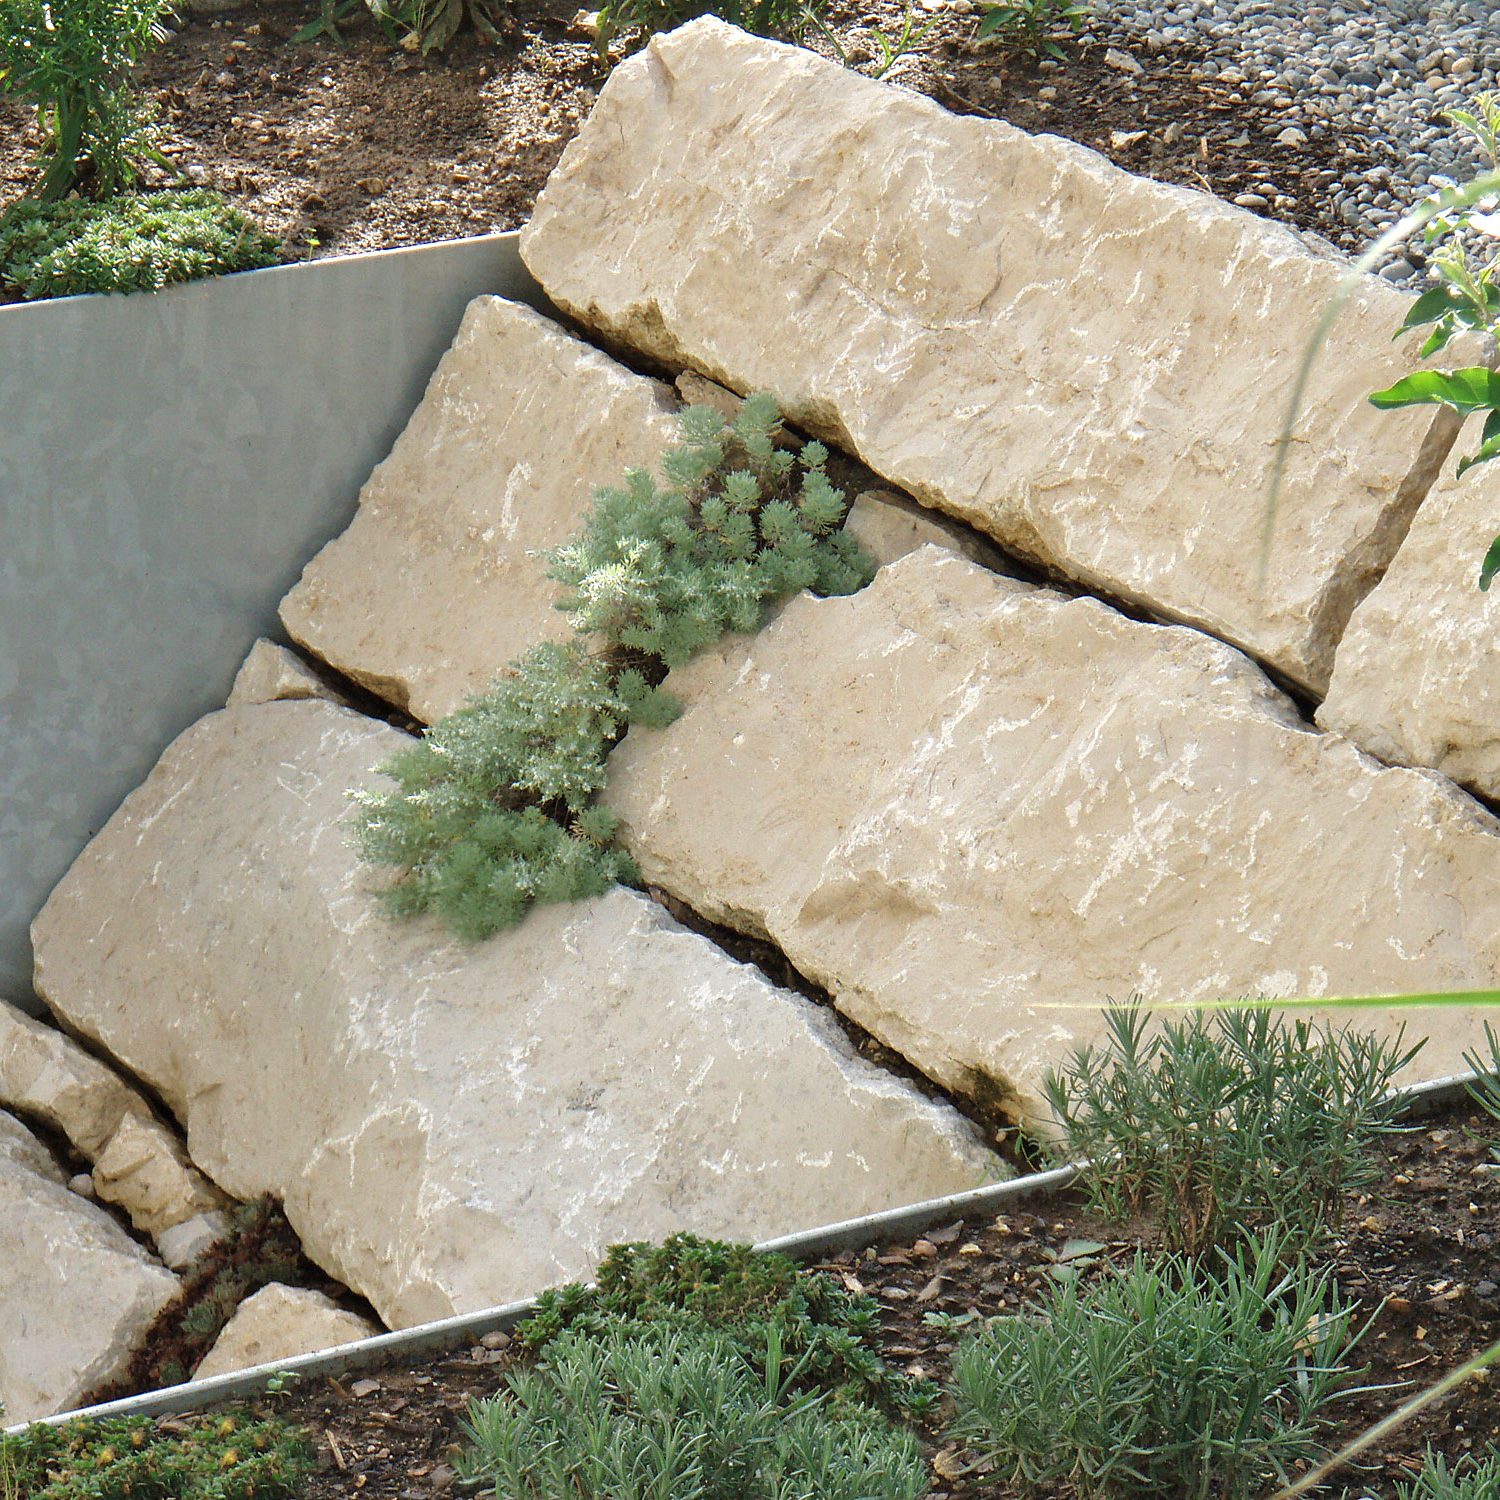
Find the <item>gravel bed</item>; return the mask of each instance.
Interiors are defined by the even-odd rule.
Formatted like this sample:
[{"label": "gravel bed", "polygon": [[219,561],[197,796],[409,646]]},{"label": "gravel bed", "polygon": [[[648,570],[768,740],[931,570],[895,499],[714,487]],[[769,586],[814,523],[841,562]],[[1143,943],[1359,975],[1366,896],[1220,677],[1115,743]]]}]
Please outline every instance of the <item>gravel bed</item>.
[{"label": "gravel bed", "polygon": [[[1337,140],[1342,175],[1328,190],[1325,233],[1347,250],[1360,252],[1435,187],[1466,180],[1484,167],[1443,115],[1500,82],[1500,6],[1489,0],[1342,0],[1334,5],[1293,0],[1158,0],[1154,5],[1125,0],[1097,0],[1089,29],[1094,36],[1130,52],[1149,71],[1153,55],[1185,47],[1204,52],[1191,76],[1241,88],[1249,102],[1275,114],[1253,128],[1285,147]],[[1387,255],[1381,275],[1403,285],[1420,279],[1425,256],[1415,247]],[[1252,192],[1235,199],[1247,208],[1274,211],[1275,204]]]}]

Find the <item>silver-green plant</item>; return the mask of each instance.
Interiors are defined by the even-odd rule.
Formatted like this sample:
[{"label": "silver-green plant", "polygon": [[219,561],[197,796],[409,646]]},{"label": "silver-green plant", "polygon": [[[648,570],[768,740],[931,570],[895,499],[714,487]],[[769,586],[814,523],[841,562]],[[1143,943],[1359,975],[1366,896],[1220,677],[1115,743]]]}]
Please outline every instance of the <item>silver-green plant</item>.
[{"label": "silver-green plant", "polygon": [[800,1368],[785,1369],[773,1338],[762,1369],[753,1368],[729,1338],[711,1328],[636,1325],[591,1337],[566,1332],[549,1344],[537,1368],[507,1376],[502,1394],[472,1406],[465,1429],[471,1447],[463,1468],[507,1500],[773,1500],[918,1500],[928,1489],[928,1474],[915,1438],[860,1404],[830,1406],[820,1393],[795,1391]]},{"label": "silver-green plant", "polygon": [[995,1319],[961,1345],[954,1370],[958,1415],[953,1429],[995,1479],[1025,1489],[1058,1486],[1087,1500],[1249,1500],[1320,1452],[1331,1406],[1353,1380],[1348,1358],[1357,1339],[1352,1308],[1341,1301],[1331,1272],[1288,1261],[1284,1236],[1248,1239],[1213,1267],[1177,1256],[1155,1264],[1139,1253],[1131,1265],[1094,1283],[1059,1280],[1027,1315]]},{"label": "silver-green plant", "polygon": [[1493,1452],[1483,1460],[1469,1460],[1450,1468],[1442,1455],[1429,1449],[1421,1470],[1410,1484],[1399,1484],[1397,1488],[1399,1500],[1500,1500],[1500,1454]]},{"label": "silver-green plant", "polygon": [[663,455],[660,479],[640,469],[629,471],[622,487],[598,490],[579,536],[549,555],[549,575],[564,586],[573,639],[539,645],[512,663],[490,691],[430,728],[422,740],[380,767],[393,786],[356,792],[355,842],[365,858],[397,872],[383,899],[395,914],[436,913],[464,938],[477,939],[519,922],[533,903],[580,899],[636,877],[630,857],[613,843],[616,821],[595,799],[605,786],[608,752],[630,723],[664,726],[677,711],[659,678],[725,632],[758,629],[768,601],[808,587],[826,595],[854,592],[871,578],[874,566],[841,528],[846,498],[828,479],[826,449],[808,442],[796,456],[777,444],[781,417],[773,397],[752,394],[731,426],[709,408],[689,407],[680,414],[682,441]]},{"label": "silver-green plant", "polygon": [[1344,1196],[1378,1181],[1380,1169],[1369,1150],[1379,1136],[1396,1129],[1399,1104],[1390,1085],[1422,1046],[1301,1019],[1290,1021],[1262,1008],[1197,1012],[1153,1026],[1150,1015],[1133,1006],[1109,1011],[1104,1045],[1079,1048],[1061,1069],[1049,1070],[1042,1087],[1070,1158],[1090,1160],[1081,1180],[1095,1209],[1117,1222],[1145,1214],[1167,1248],[1200,1257],[1250,1231],[1273,1228],[1298,1250],[1312,1247],[1338,1228]]}]

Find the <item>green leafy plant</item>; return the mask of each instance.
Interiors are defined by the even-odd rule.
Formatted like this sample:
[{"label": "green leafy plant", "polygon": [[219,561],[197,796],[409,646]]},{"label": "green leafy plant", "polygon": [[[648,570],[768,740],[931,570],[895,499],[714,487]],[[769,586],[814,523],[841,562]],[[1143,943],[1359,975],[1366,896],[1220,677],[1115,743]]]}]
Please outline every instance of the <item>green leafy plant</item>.
[{"label": "green leafy plant", "polygon": [[936,14],[919,27],[915,23],[915,17],[909,0],[903,12],[902,24],[899,32],[889,36],[882,30],[872,27],[870,35],[879,55],[870,76],[876,79],[882,79],[889,75],[899,62],[918,51],[941,19],[941,13]]},{"label": "green leafy plant", "polygon": [[[1427,329],[1419,356],[1426,359],[1444,350],[1457,333],[1473,333],[1493,339],[1500,326],[1500,253],[1472,254],[1465,239],[1482,242],[1500,240],[1500,197],[1491,196],[1458,203],[1433,215],[1422,230],[1428,243],[1446,240],[1446,248],[1432,255],[1429,264],[1437,283],[1415,300],[1396,336]],[[1415,371],[1369,398],[1381,410],[1430,405],[1448,408],[1464,420],[1479,413],[1486,414],[1478,448],[1458,461],[1457,476],[1500,455],[1500,376],[1484,364],[1455,369]],[[1469,110],[1449,110],[1445,116],[1486,156],[1491,174],[1500,169],[1500,93],[1478,94]],[[1480,565],[1479,588],[1486,591],[1500,568],[1500,536],[1496,536]]]},{"label": "green leafy plant", "polygon": [[1082,1180],[1093,1206],[1113,1220],[1148,1214],[1166,1247],[1199,1257],[1249,1231],[1276,1225],[1296,1248],[1312,1247],[1338,1227],[1343,1196],[1377,1182],[1380,1171],[1369,1150],[1378,1137],[1399,1127],[1391,1082],[1421,1047],[1305,1020],[1288,1021],[1264,1009],[1227,1009],[1151,1026],[1151,1017],[1133,1006],[1110,1010],[1104,1046],[1079,1048],[1061,1070],[1049,1070],[1042,1088],[1069,1155],[1091,1160]]},{"label": "green leafy plant", "polygon": [[18,1435],[0,1436],[0,1474],[9,1466],[16,1483],[15,1493],[27,1500],[225,1500],[285,1500],[298,1494],[311,1470],[311,1452],[301,1434],[278,1420],[258,1420],[245,1413],[233,1411],[193,1420],[188,1433],[164,1433],[145,1417],[30,1427]]},{"label": "green leafy plant", "polygon": [[932,1382],[911,1379],[889,1368],[874,1349],[879,1330],[879,1307],[868,1295],[851,1293],[826,1273],[805,1270],[783,1255],[756,1253],[749,1247],[678,1234],[657,1245],[634,1243],[614,1246],[599,1267],[593,1288],[572,1284],[541,1294],[536,1312],[517,1329],[518,1340],[529,1350],[542,1351],[565,1332],[601,1337],[613,1330],[664,1327],[717,1329],[753,1364],[760,1368],[773,1346],[780,1352],[782,1374],[796,1366],[803,1384],[840,1393],[850,1399],[879,1402],[914,1412],[929,1410],[936,1393]]},{"label": "green leafy plant", "polygon": [[926,1468],[912,1434],[896,1430],[868,1408],[832,1405],[819,1392],[797,1391],[774,1344],[758,1368],[729,1339],[708,1327],[655,1326],[611,1329],[597,1337],[568,1333],[551,1342],[537,1369],[508,1375],[504,1393],[472,1407],[465,1430],[473,1447],[464,1468],[508,1500],[688,1500],[917,1500],[928,1488]]},{"label": "green leafy plant", "polygon": [[1043,56],[1064,59],[1066,54],[1061,44],[1063,38],[1080,30],[1089,12],[1088,0],[1005,0],[984,10],[975,35],[977,40],[998,40],[1008,48],[1034,58]]},{"label": "green leafy plant", "polygon": [[340,27],[363,13],[372,16],[389,37],[424,55],[444,49],[466,20],[485,41],[496,44],[503,40],[501,26],[505,12],[500,0],[319,0],[318,16],[295,34],[293,41],[304,42],[326,33],[341,41]]},{"label": "green leafy plant", "polygon": [[44,201],[56,200],[78,187],[103,197],[133,183],[142,159],[157,159],[148,114],[132,92],[129,78],[138,59],[165,37],[160,25],[165,0],[6,0],[0,7],[0,91],[17,94],[33,103],[44,135],[43,176],[37,195]]},{"label": "green leafy plant", "polygon": [[1484,1460],[1471,1459],[1451,1469],[1441,1455],[1428,1449],[1422,1469],[1411,1484],[1399,1484],[1397,1488],[1400,1500],[1500,1500],[1500,1454],[1493,1453]]},{"label": "green leafy plant", "polygon": [[596,41],[601,57],[607,59],[611,42],[620,35],[637,45],[657,33],[670,30],[700,16],[713,15],[754,34],[799,41],[810,27],[818,28],[827,0],[605,0],[598,13]]},{"label": "green leafy plant", "polygon": [[197,189],[115,197],[103,202],[70,199],[62,202],[21,201],[0,217],[0,282],[29,300],[107,292],[157,291],[169,284],[278,264],[276,243],[248,217],[210,190]]},{"label": "green leafy plant", "polygon": [[955,1364],[956,1436],[968,1442],[995,1478],[1024,1488],[1060,1486],[1086,1500],[1249,1500],[1318,1452],[1330,1407],[1354,1376],[1347,1360],[1356,1340],[1352,1310],[1338,1299],[1331,1271],[1286,1265],[1287,1244],[1276,1235],[1246,1240],[1214,1268],[1180,1256],[1155,1264],[1139,1254],[1128,1268],[1092,1283],[1056,1282],[1029,1315],[994,1320],[961,1345]]},{"label": "green leafy plant", "polygon": [[366,859],[398,872],[382,898],[394,914],[435,913],[464,938],[477,939],[519,922],[533,903],[580,899],[637,877],[628,855],[612,845],[616,820],[594,799],[606,783],[608,752],[629,724],[665,725],[678,710],[658,679],[727,630],[755,630],[768,601],[807,587],[828,594],[853,592],[874,572],[855,542],[840,532],[846,501],[826,475],[827,450],[808,442],[796,457],[776,444],[781,416],[773,399],[762,394],[746,399],[732,427],[708,408],[690,407],[680,413],[682,441],[663,454],[661,482],[643,469],[628,472],[623,487],[597,491],[580,535],[549,556],[550,577],[562,584],[575,638],[537,646],[513,663],[488,693],[431,727],[420,742],[380,767],[394,787],[356,792],[355,842]]}]

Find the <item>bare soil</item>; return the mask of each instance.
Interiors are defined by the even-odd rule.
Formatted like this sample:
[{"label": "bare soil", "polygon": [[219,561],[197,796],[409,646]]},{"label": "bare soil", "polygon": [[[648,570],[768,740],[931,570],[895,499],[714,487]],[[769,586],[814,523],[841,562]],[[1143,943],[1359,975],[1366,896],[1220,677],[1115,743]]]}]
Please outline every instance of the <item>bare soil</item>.
[{"label": "bare soil", "polygon": [[[608,75],[574,0],[514,0],[507,38],[499,47],[462,33],[444,54],[425,59],[393,43],[368,19],[343,30],[344,39],[290,40],[316,9],[304,0],[261,0],[214,17],[193,16],[139,69],[139,87],[157,103],[170,157],[194,179],[220,188],[269,226],[293,258],[411,245],[518,227]],[[1193,81],[1199,55],[1183,47],[1139,55],[1139,75],[1106,63],[1106,44],[1086,34],[1070,46],[1066,63],[1036,62],[991,43],[975,44],[970,0],[945,0],[960,8],[939,10],[917,54],[897,62],[888,81],[923,93],[957,113],[1009,120],[1026,130],[1057,132],[1098,150],[1132,171],[1235,198],[1249,192],[1265,199],[1267,214],[1345,242],[1348,230],[1322,214],[1326,185],[1369,159],[1368,144],[1318,125],[1304,146],[1278,145],[1279,113],[1250,101],[1251,87]],[[893,36],[902,26],[903,0],[833,0],[828,26],[853,67],[875,70],[874,28]],[[40,140],[30,116],[17,99],[0,99],[0,207],[27,192]],[[814,33],[807,45],[831,55],[831,41]]]},{"label": "bare soil", "polygon": [[[1344,1235],[1329,1254],[1341,1287],[1374,1322],[1362,1347],[1366,1385],[1397,1388],[1349,1398],[1329,1441],[1336,1446],[1500,1336],[1500,1184],[1490,1169],[1500,1127],[1465,1107],[1422,1123],[1385,1144],[1388,1181],[1368,1198],[1348,1203]],[[1019,1311],[1045,1289],[1069,1240],[1097,1240],[1106,1246],[1095,1274],[1132,1256],[1144,1241],[1097,1223],[1072,1196],[1033,1210],[942,1225],[907,1243],[874,1246],[820,1263],[852,1288],[871,1292],[883,1309],[882,1352],[888,1361],[910,1372],[946,1379],[960,1334],[927,1322],[928,1313],[997,1315]],[[471,1400],[493,1394],[515,1354],[506,1335],[493,1335],[469,1348],[338,1379],[314,1379],[271,1403],[282,1416],[306,1428],[318,1449],[320,1466],[306,1500],[340,1500],[351,1495],[416,1500],[453,1491],[462,1419]],[[1391,1500],[1397,1483],[1413,1474],[1428,1443],[1454,1460],[1500,1441],[1500,1381],[1474,1381],[1423,1414],[1369,1456],[1363,1469],[1340,1478],[1356,1494]],[[1072,1500],[1065,1494],[1022,1493],[965,1471],[970,1456],[942,1442],[940,1423],[926,1437],[936,1476],[932,1500]]]}]

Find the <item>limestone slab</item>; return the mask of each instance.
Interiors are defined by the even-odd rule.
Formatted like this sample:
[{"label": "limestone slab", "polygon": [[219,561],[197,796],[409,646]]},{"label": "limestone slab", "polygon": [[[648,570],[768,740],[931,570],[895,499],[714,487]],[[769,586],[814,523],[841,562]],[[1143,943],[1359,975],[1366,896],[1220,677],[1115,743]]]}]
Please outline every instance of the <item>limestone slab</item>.
[{"label": "limestone slab", "polygon": [[1303,348],[1348,264],[1312,250],[1291,231],[1200,193],[1135,177],[1070,141],[951,113],[923,97],[705,17],[658,39],[617,68],[542,193],[520,243],[524,260],[557,305],[606,340],[671,366],[691,366],[733,390],[770,389],[797,425],[847,449],[899,488],[988,532],[1010,550],[1106,594],[1237,642],[1317,693],[1326,687],[1334,645],[1353,607],[1388,559],[1452,432],[1447,420],[1426,453],[1427,413],[1376,413],[1365,397],[1407,370],[1409,356],[1389,342],[1410,300],[1374,277],[1363,281],[1314,370],[1292,449],[1265,581],[1258,566],[1268,466]]},{"label": "limestone slab", "polygon": [[391,1327],[503,1302],[589,1271],[610,1243],[682,1229],[752,1239],[977,1184],[1004,1171],[959,1116],[859,1058],[831,1014],[735,962],[640,894],[621,889],[590,903],[539,908],[520,926],[482,945],[463,945],[427,922],[395,923],[380,914],[347,839],[347,793],[406,740],[398,731],[320,702],[225,709],[184,733],[67,874],[34,925],[38,988],[53,1008],[152,1083],[184,1123],[195,1160],[237,1198],[275,1193],[313,1260],[370,1301]]},{"label": "limestone slab", "polygon": [[11,1007],[0,1003],[0,1105],[61,1133],[93,1164],[92,1187],[103,1200],[125,1209],[137,1229],[155,1236],[188,1219],[223,1206],[225,1198],[192,1166],[181,1144],[135,1089],[64,1033]]},{"label": "limestone slab", "polygon": [[[1311,731],[1256,666],[1238,652],[1194,630],[1136,622],[1105,606],[998,576],[930,546],[882,569],[868,590],[845,600],[794,599],[757,638],[728,640],[667,679],[687,709],[667,730],[633,729],[612,757],[609,800],[648,879],[712,918],[772,940],[852,1018],[951,1090],[1035,1114],[1040,1076],[1075,1044],[1098,1038],[1106,1001],[1188,1002],[1251,996],[1378,995],[1491,986],[1500,980],[1500,910],[1493,898],[1500,823],[1432,772],[1382,768],[1344,739]],[[1413,1077],[1452,1073],[1481,1030],[1470,1010],[1412,1011],[1409,1029],[1432,1035]],[[1354,1011],[1351,1020],[1389,1027],[1391,1015]]]},{"label": "limestone slab", "polygon": [[559,545],[574,533],[596,486],[618,483],[627,467],[653,467],[676,434],[670,388],[626,369],[530,309],[492,296],[471,303],[456,338],[392,452],[364,485],[353,524],[314,558],[281,606],[281,619],[292,638],[366,688],[429,723],[488,688],[501,666],[541,639],[562,637],[568,629],[538,553]]},{"label": "limestone slab", "polygon": [[342,1308],[321,1292],[272,1283],[242,1302],[194,1373],[193,1380],[202,1380],[309,1353],[315,1353],[373,1336],[383,1331],[370,1320]]},{"label": "limestone slab", "polygon": [[1318,723],[1350,736],[1376,756],[1394,763],[1432,767],[1492,798],[1500,793],[1500,589],[1481,594],[1477,586],[1480,562],[1500,523],[1500,472],[1486,466],[1457,479],[1447,472],[1426,500],[1384,578],[1356,610],[1339,646],[1328,696],[1318,711]]},{"label": "limestone slab", "polygon": [[235,678],[227,703],[231,706],[277,701],[320,698],[341,704],[347,701],[333,690],[292,651],[266,638],[260,638],[253,645]]},{"label": "limestone slab", "polygon": [[178,1279],[154,1261],[101,1210],[70,1191],[47,1150],[12,1116],[0,1111],[0,1356],[0,1400],[7,1422],[28,1421],[71,1408],[93,1388],[119,1375],[161,1310],[179,1291]]}]

